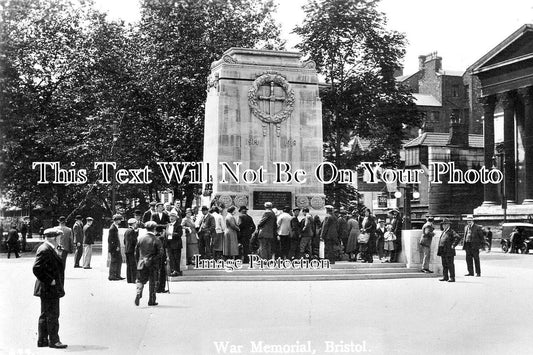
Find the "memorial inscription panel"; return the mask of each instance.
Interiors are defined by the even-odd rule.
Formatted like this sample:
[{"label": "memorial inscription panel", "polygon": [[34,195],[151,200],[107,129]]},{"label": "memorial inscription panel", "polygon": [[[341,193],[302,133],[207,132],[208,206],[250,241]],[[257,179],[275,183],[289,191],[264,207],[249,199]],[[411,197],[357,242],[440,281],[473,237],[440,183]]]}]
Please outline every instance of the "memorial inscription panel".
[{"label": "memorial inscription panel", "polygon": [[292,192],[267,191],[253,191],[253,210],[260,210],[264,209],[264,202],[270,202],[273,204],[273,208],[282,209],[286,206],[292,207]]}]

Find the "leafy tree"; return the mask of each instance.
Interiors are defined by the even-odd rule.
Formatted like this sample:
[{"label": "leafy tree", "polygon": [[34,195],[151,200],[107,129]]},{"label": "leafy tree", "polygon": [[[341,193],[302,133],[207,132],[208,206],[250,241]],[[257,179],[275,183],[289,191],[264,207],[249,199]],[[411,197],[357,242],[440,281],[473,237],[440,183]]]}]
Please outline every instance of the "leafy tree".
[{"label": "leafy tree", "polygon": [[[2,139],[0,189],[12,205],[31,207],[39,204],[54,215],[90,208],[104,209],[109,216],[114,207],[110,202],[111,190],[110,185],[94,184],[99,177],[93,168],[93,161],[116,161],[119,168],[138,168],[146,165],[157,171],[156,161],[201,161],[202,148],[205,89],[211,63],[231,46],[272,48],[282,46],[278,30],[270,14],[275,10],[274,2],[261,0],[199,1],[142,1],[142,20],[133,26],[107,20],[105,14],[94,9],[92,1],[50,0],[0,0],[0,115],[2,119]],[[37,184],[37,171],[32,169],[32,162],[60,161],[64,169],[72,168],[68,163],[75,162],[75,168],[86,168],[90,173],[87,184]],[[149,185],[116,185],[117,199],[138,198],[140,202],[153,198],[155,192],[168,186],[153,173],[154,183]],[[172,186],[177,193],[187,189],[190,201],[191,189],[183,184]]]},{"label": "leafy tree", "polygon": [[[383,161],[385,165],[396,166],[399,162],[399,151],[404,133],[404,127],[417,124],[419,119],[411,96],[408,91],[396,85],[393,72],[400,67],[400,61],[404,54],[405,39],[403,34],[386,29],[386,17],[376,9],[378,0],[309,0],[303,8],[306,16],[302,25],[296,27],[294,31],[302,37],[302,41],[297,47],[316,62],[319,74],[323,76],[327,85],[321,91],[323,113],[324,158],[332,162],[339,168],[355,168],[362,160],[371,158],[375,161]],[[338,206],[356,198],[353,191],[344,185],[334,183],[326,187],[326,195],[331,202]],[[350,148],[355,136],[371,140],[371,151],[365,156],[359,155]]]}]

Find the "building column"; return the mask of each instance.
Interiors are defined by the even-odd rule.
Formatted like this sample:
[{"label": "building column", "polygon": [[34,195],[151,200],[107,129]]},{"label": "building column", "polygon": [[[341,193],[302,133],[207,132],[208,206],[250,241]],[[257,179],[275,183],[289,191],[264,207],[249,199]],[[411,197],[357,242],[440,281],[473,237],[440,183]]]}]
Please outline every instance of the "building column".
[{"label": "building column", "polygon": [[[484,117],[483,123],[484,129],[484,164],[486,169],[490,169],[493,165],[494,143],[494,113],[496,101],[496,97],[492,95],[490,96],[480,97],[479,100],[483,107]],[[484,201],[482,206],[492,206],[497,204],[498,195],[497,192],[497,184],[484,184]]]},{"label": "building column", "polygon": [[500,100],[504,110],[504,168],[506,177],[505,186],[505,193],[508,206],[511,204],[516,204],[516,193],[515,184],[516,178],[515,155],[515,93],[512,91],[507,91],[500,96]]},{"label": "building column", "polygon": [[533,86],[529,86],[518,90],[524,104],[524,133],[525,169],[526,176],[525,181],[526,186],[525,193],[525,198],[521,204],[533,204],[533,154],[530,153],[533,151]]}]

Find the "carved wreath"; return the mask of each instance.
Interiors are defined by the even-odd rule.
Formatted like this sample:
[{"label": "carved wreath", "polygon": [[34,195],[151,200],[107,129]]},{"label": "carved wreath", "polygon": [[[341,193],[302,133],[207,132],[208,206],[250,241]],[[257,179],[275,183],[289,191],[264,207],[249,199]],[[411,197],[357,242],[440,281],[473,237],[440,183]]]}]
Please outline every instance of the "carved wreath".
[{"label": "carved wreath", "polygon": [[[295,99],[295,95],[288,82],[285,77],[278,73],[269,72],[261,75],[255,80],[248,94],[248,102],[253,114],[265,123],[279,124],[289,117],[294,109]],[[284,102],[284,108],[275,114],[267,114],[260,109],[258,105],[258,92],[260,85],[273,82],[283,88],[286,95],[286,99]]]}]

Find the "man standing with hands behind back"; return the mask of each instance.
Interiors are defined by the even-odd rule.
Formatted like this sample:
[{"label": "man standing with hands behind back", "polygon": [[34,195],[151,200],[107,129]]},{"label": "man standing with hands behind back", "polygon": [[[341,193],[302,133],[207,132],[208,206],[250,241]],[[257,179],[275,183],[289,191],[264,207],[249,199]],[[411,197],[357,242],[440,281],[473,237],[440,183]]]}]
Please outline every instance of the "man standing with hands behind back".
[{"label": "man standing with hands behind back", "polygon": [[481,275],[480,267],[479,250],[483,247],[484,243],[484,235],[482,230],[480,226],[475,224],[472,215],[466,217],[467,223],[464,230],[464,244],[463,248],[466,253],[466,260],[468,272],[465,276],[474,276],[474,266],[475,264],[476,277],[480,277]]},{"label": "man standing with hands behind back", "polygon": [[74,259],[75,257],[74,264],[75,262],[74,268],[80,268],[79,262],[83,254],[83,240],[84,238],[82,216],[78,214],[75,218],[75,222],[72,229],[73,237],[75,245],[75,254]]},{"label": "man standing with hands behind back", "polygon": [[38,347],[46,347],[63,349],[68,346],[61,343],[58,335],[59,325],[60,306],[59,299],[65,295],[64,288],[64,264],[60,257],[56,251],[57,245],[56,238],[62,234],[61,230],[57,228],[51,228],[44,231],[45,242],[40,245],[37,251],[35,262],[33,268],[33,272],[37,279],[35,284],[34,295],[41,298],[41,311],[38,324]]}]

